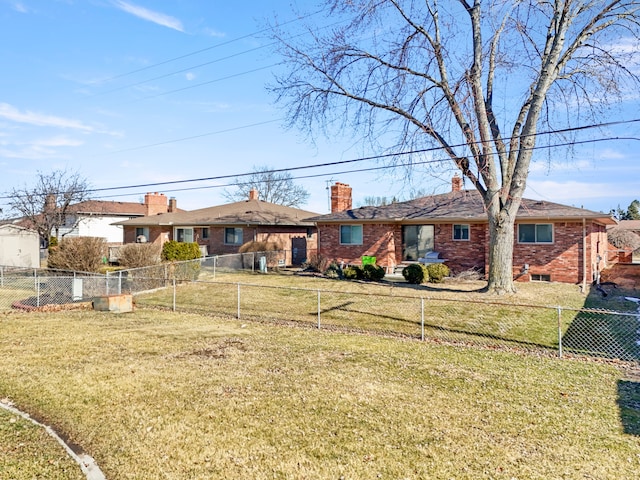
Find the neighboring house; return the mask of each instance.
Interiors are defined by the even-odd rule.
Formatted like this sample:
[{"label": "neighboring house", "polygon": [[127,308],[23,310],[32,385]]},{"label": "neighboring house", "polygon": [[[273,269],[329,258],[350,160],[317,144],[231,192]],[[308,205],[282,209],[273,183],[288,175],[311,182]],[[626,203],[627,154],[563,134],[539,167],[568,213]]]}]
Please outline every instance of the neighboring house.
[{"label": "neighboring house", "polygon": [[205,255],[237,253],[242,245],[252,241],[277,243],[282,250],[290,252],[285,263],[297,265],[303,263],[311,251],[315,252],[317,236],[314,223],[304,219],[319,214],[311,212],[262,201],[258,197],[258,192],[254,189],[247,200],[190,211],[178,212],[136,218],[116,223],[124,227],[124,244],[145,241],[162,244],[170,240],[185,242],[198,242]]},{"label": "neighboring house", "polygon": [[176,201],[173,197],[169,199],[163,194],[155,192],[145,194],[144,203],[109,201],[90,200],[71,205],[65,219],[65,225],[59,229],[60,238],[71,237],[99,237],[104,238],[108,244],[121,244],[123,240],[123,227],[115,223],[127,219],[178,211]]},{"label": "neighboring house", "polygon": [[[480,194],[474,190],[462,190],[462,178],[454,176],[451,193],[429,196],[384,206],[369,206],[351,209],[351,187],[340,182],[331,187],[332,213],[307,219],[316,223],[319,232],[318,254],[326,258],[349,264],[360,264],[362,256],[375,256],[378,265],[385,267],[389,273],[404,262],[419,261],[443,261],[455,273],[471,269],[488,272],[488,220]],[[617,223],[609,215],[555,203],[523,199],[516,219],[513,258],[513,276],[521,281],[533,280],[554,281],[570,283],[590,282],[606,265],[607,235],[605,226]]]},{"label": "neighboring house", "polygon": [[609,258],[614,263],[640,263],[640,220],[620,220],[618,225],[608,228],[608,235],[610,244],[610,253]]},{"label": "neighboring house", "polygon": [[39,249],[40,241],[37,232],[12,224],[4,224],[0,226],[0,266],[22,267],[29,268],[40,268],[40,253]]}]

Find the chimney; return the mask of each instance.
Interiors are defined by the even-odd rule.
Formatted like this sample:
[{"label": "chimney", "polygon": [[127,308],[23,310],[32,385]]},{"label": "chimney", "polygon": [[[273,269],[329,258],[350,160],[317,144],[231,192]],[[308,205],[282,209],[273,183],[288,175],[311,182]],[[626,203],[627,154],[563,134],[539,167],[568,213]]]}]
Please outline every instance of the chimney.
[{"label": "chimney", "polygon": [[249,200],[258,200],[258,191],[256,188],[252,188],[249,192]]},{"label": "chimney", "polygon": [[452,181],[452,192],[458,192],[462,190],[462,179],[457,173],[453,176]]},{"label": "chimney", "polygon": [[145,196],[144,204],[146,207],[146,216],[155,215],[165,213],[169,212],[168,211],[167,199],[165,195],[157,192],[152,193],[147,193]]},{"label": "chimney", "polygon": [[168,213],[178,212],[177,211],[177,201],[175,197],[170,197],[169,200],[168,209]]},{"label": "chimney", "polygon": [[347,184],[337,182],[331,186],[331,213],[341,212],[344,211],[352,209],[352,188]]}]

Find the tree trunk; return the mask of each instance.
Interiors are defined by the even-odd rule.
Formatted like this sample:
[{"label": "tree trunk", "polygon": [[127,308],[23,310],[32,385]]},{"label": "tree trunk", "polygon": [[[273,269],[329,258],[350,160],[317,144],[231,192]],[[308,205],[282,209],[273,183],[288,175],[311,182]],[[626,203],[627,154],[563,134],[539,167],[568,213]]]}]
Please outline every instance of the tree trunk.
[{"label": "tree trunk", "polygon": [[515,292],[512,267],[513,261],[514,233],[514,220],[509,217],[504,210],[492,211],[493,209],[488,210],[489,222],[489,267],[487,291],[501,295]]}]

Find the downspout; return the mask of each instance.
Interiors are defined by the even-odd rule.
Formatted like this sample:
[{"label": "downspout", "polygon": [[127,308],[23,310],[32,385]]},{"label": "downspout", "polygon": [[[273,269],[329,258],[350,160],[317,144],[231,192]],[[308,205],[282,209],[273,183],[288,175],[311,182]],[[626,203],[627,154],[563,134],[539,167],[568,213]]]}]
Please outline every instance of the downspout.
[{"label": "downspout", "polygon": [[587,244],[586,231],[586,219],[584,218],[582,219],[583,227],[583,244],[582,248],[583,272],[583,276],[581,289],[582,293],[586,293],[587,273],[587,259],[586,248]]}]

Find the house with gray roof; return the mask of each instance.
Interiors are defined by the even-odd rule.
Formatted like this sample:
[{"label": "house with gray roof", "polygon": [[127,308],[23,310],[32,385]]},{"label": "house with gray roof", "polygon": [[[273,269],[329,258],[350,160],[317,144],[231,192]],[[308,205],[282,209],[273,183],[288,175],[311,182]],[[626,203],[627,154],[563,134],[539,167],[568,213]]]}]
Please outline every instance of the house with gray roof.
[{"label": "house with gray roof", "polygon": [[[476,190],[463,190],[461,178],[454,176],[451,192],[383,206],[369,206],[353,209],[351,205],[351,187],[338,182],[331,187],[332,213],[307,219],[318,225],[318,253],[323,257],[347,264],[360,264],[363,256],[376,257],[376,263],[390,272],[408,262],[444,262],[454,274],[472,269],[482,272],[488,271],[488,219],[481,196]],[[513,258],[514,277],[520,280],[535,280],[573,283],[590,282],[606,265],[607,234],[606,227],[617,223],[610,215],[546,201],[523,199],[516,219]]]},{"label": "house with gray roof", "polygon": [[298,265],[307,259],[308,254],[316,251],[317,231],[314,223],[305,219],[317,216],[317,213],[263,201],[258,198],[258,191],[253,189],[247,200],[189,211],[184,211],[145,216],[118,222],[124,229],[124,243],[145,242],[163,243],[170,240],[185,242],[197,242],[205,254],[214,255],[237,253],[242,245],[249,242],[265,242],[275,244],[288,253],[286,264]]}]

